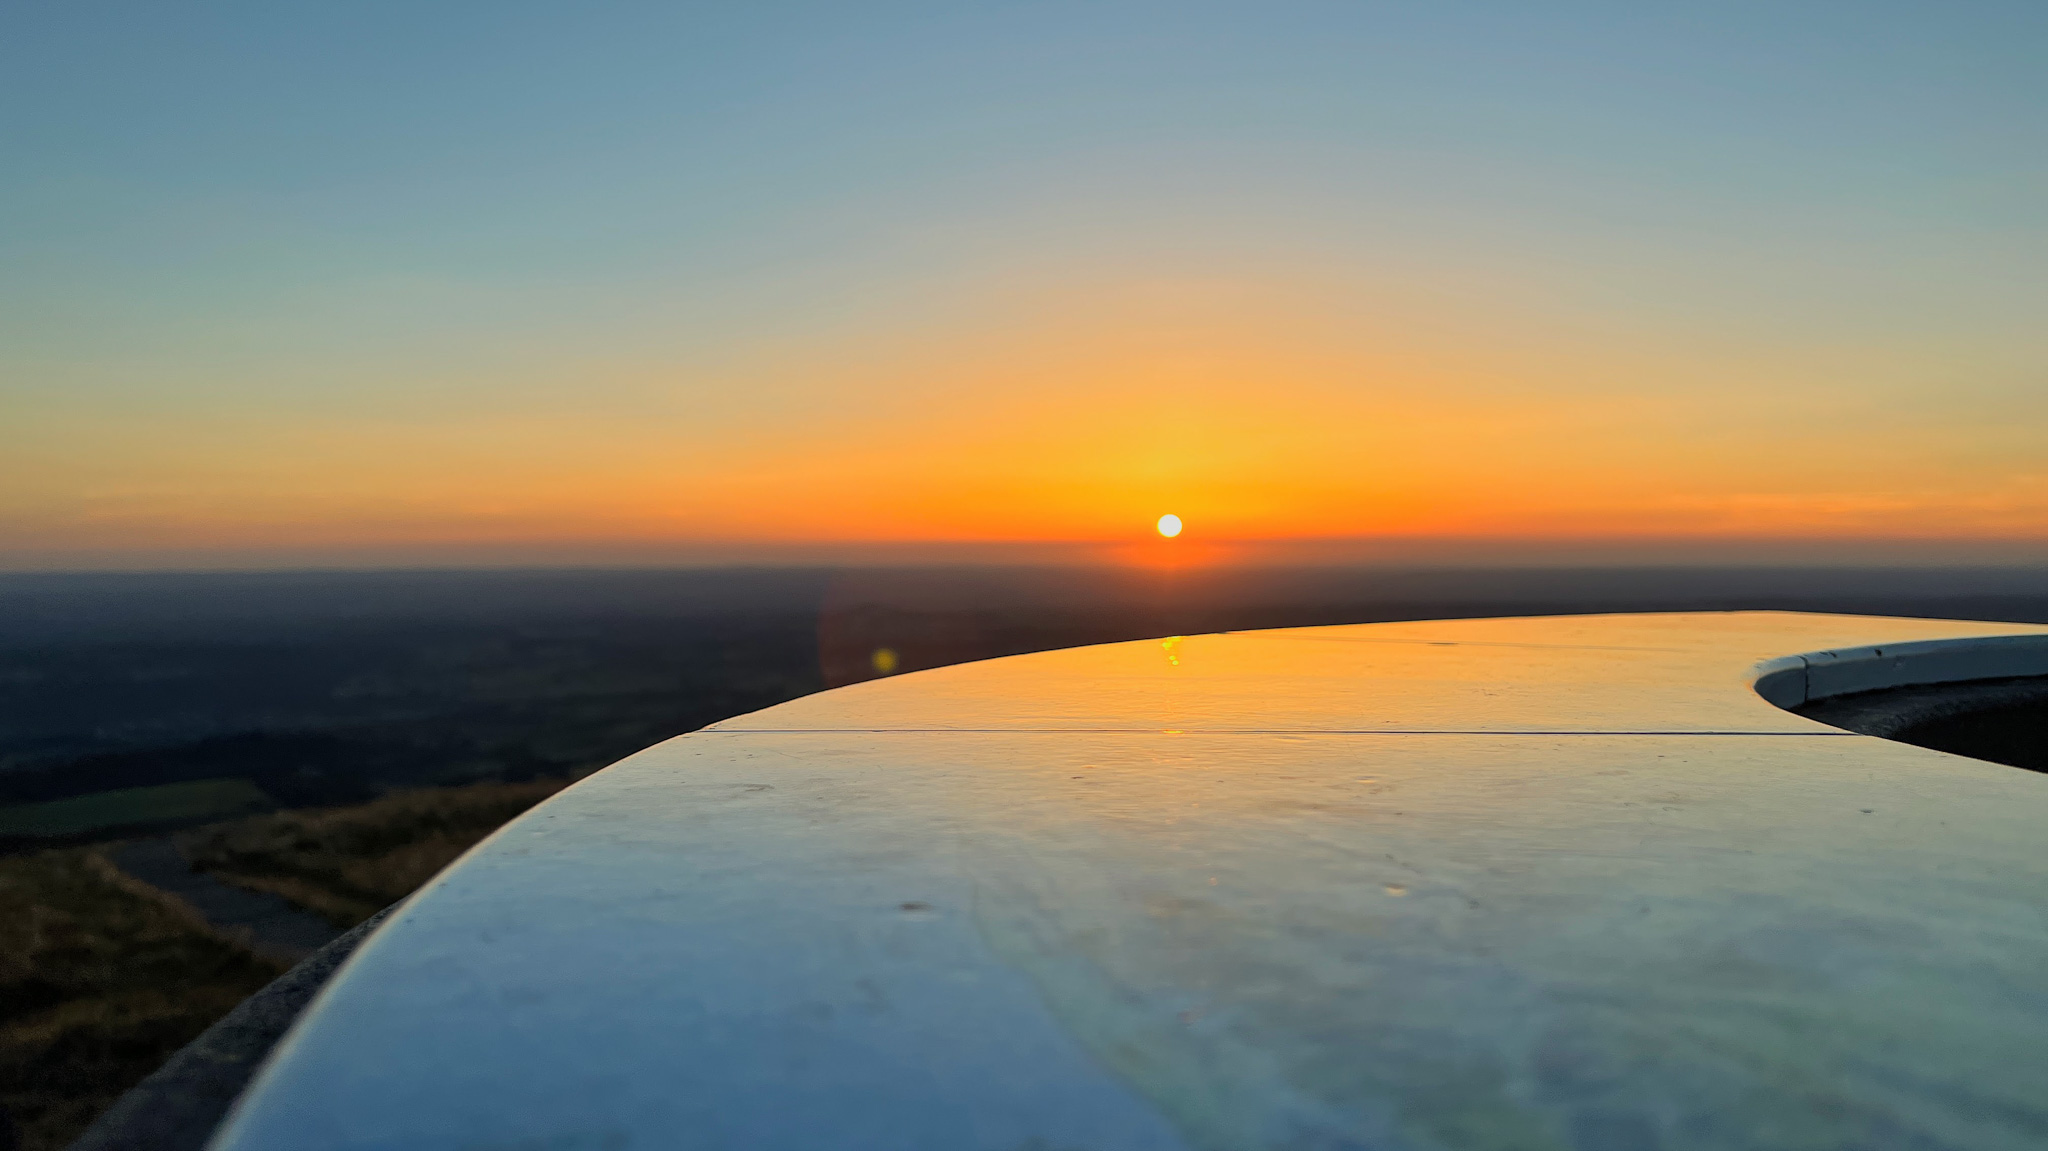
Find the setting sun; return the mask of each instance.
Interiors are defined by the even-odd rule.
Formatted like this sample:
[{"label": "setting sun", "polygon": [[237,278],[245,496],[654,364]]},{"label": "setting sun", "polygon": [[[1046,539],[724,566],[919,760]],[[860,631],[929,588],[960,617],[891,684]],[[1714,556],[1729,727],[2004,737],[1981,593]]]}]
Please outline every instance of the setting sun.
[{"label": "setting sun", "polygon": [[[783,7],[632,4],[598,20],[509,5],[457,69],[423,62],[472,36],[470,6],[426,6],[400,65],[370,31],[339,37],[311,4],[217,37],[203,20],[166,22],[143,71],[109,45],[143,26],[48,4],[0,44],[0,123],[30,180],[9,179],[7,260],[0,261],[0,570],[996,563],[1230,563],[1737,562],[2031,563],[2048,556],[2048,338],[2038,126],[2048,122],[2048,69],[2030,68],[2036,5],[1855,5],[1853,52],[1832,20],[1781,20],[1769,5],[1611,20],[1566,4],[1534,33],[1520,6],[1320,5],[1280,21],[1241,5],[1178,6],[1163,40],[1154,5],[969,5],[942,20],[811,2]],[[294,55],[293,124],[324,144],[279,166],[273,63]],[[1795,115],[1828,92],[1826,148]],[[1770,57],[1733,84],[1726,54],[1741,44]],[[694,45],[686,67],[653,46]]]}]

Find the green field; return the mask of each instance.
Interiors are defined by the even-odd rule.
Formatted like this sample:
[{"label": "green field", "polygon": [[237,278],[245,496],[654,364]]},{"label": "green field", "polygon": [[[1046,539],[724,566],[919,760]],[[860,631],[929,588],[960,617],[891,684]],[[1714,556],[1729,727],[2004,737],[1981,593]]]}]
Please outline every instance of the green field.
[{"label": "green field", "polygon": [[268,795],[245,779],[208,779],[154,786],[105,791],[53,801],[0,807],[0,837],[55,838],[79,835],[104,829],[164,824],[180,824],[230,818],[274,806]]}]

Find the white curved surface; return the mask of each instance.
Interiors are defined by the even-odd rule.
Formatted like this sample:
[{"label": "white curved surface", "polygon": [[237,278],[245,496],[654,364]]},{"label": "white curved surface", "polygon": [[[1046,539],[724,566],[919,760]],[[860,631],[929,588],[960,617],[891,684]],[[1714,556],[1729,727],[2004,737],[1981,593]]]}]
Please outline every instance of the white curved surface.
[{"label": "white curved surface", "polygon": [[300,1022],[216,1142],[219,1148],[1260,1148],[2035,1147],[2048,1138],[2048,912],[2048,777],[1851,734],[1776,709],[1749,688],[1761,661],[1812,653],[2048,629],[1938,621],[1737,613],[1454,621],[1236,634],[1086,648],[945,668],[819,694],[664,743],[597,774],[508,826],[427,887],[364,947]]},{"label": "white curved surface", "polygon": [[1758,666],[1757,693],[1776,706],[1789,707],[1843,695],[1900,687],[2048,675],[2048,635],[2001,635],[1865,645],[1779,657]]}]

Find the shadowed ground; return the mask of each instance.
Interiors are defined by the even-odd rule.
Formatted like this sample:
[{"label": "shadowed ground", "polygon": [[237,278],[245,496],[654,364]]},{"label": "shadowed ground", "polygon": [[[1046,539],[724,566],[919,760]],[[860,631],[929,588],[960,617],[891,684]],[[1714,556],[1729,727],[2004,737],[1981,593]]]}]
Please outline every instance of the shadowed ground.
[{"label": "shadowed ground", "polygon": [[195,869],[173,841],[162,837],[116,846],[107,855],[122,871],[191,905],[207,922],[232,938],[243,938],[256,953],[290,964],[303,960],[341,934],[323,918],[309,913],[278,896],[231,886]]}]

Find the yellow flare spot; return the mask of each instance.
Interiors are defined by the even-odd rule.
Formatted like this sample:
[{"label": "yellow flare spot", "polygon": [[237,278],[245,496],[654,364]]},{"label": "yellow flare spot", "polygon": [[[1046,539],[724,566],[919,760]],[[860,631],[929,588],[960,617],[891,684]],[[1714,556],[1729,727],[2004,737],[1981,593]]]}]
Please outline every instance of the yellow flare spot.
[{"label": "yellow flare spot", "polygon": [[871,657],[871,665],[876,673],[882,675],[892,674],[897,670],[900,661],[898,654],[893,649],[885,647],[875,649]]}]

